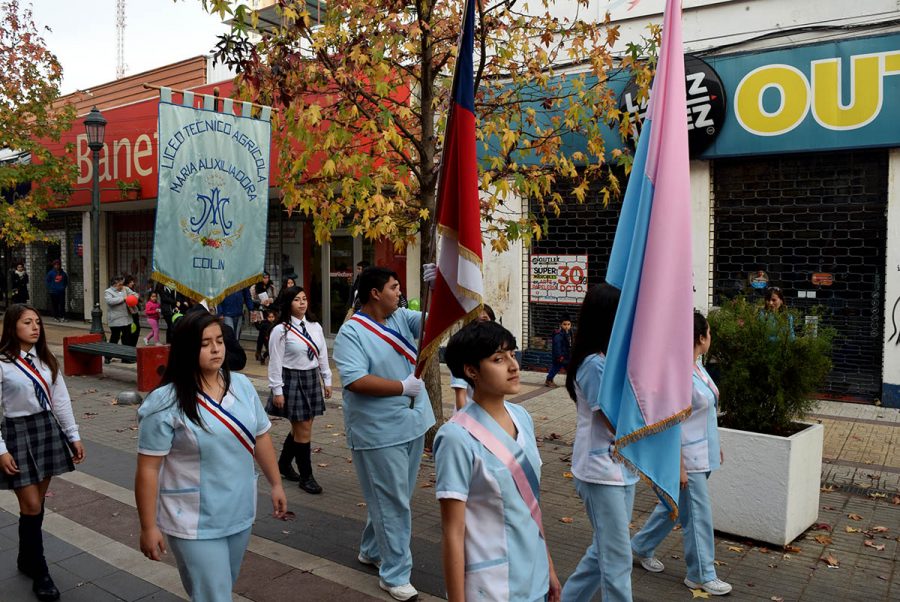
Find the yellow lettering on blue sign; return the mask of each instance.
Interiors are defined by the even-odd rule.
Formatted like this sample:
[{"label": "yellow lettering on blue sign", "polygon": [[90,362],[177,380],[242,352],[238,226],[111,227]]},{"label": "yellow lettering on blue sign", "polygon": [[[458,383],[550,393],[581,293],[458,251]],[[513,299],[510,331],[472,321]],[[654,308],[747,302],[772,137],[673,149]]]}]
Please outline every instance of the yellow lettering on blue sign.
[{"label": "yellow lettering on blue sign", "polygon": [[[795,128],[805,117],[809,108],[809,84],[803,73],[793,66],[784,64],[774,64],[757,68],[746,75],[737,86],[735,97],[735,115],[743,128],[755,134],[762,136],[773,136],[785,133]],[[763,95],[769,90],[775,90],[779,96],[779,107],[773,111],[767,111],[763,106]]]},{"label": "yellow lettering on blue sign", "polygon": [[[777,136],[791,131],[802,123],[811,109],[814,120],[828,130],[851,130],[866,126],[878,117],[884,105],[884,77],[900,74],[900,51],[850,56],[849,90],[842,90],[841,58],[834,58],[812,61],[810,65],[810,79],[796,67],[784,64],[764,65],[748,73],[736,87],[734,109],[737,120],[744,129],[759,136]],[[762,100],[767,93],[777,95],[778,107],[768,111]]]}]

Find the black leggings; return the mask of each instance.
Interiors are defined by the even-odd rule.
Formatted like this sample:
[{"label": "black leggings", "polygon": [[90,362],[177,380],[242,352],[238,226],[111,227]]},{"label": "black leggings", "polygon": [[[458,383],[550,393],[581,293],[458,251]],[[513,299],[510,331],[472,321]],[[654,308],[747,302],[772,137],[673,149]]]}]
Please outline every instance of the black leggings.
[{"label": "black leggings", "polygon": [[122,340],[122,344],[126,344],[125,342],[127,334],[130,330],[130,325],[128,326],[122,326],[110,327],[110,335],[109,342],[114,344],[119,343],[120,339]]}]

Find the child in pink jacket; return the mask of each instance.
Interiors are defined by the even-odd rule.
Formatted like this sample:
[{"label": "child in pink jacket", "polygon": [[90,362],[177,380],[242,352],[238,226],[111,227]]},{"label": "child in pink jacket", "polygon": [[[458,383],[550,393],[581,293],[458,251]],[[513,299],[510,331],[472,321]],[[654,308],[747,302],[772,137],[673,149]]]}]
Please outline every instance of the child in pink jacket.
[{"label": "child in pink jacket", "polygon": [[150,326],[151,332],[149,336],[144,338],[145,345],[151,345],[150,341],[154,341],[153,345],[160,343],[159,332],[160,306],[157,293],[152,292],[145,306],[144,312]]}]

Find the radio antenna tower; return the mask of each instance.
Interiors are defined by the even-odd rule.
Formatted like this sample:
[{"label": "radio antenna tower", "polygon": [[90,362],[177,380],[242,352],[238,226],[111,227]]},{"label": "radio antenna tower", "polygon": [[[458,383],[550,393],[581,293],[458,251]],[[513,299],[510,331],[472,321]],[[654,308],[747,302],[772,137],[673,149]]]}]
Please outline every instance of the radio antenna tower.
[{"label": "radio antenna tower", "polygon": [[120,79],[125,76],[124,47],[125,13],[125,0],[116,0],[117,8],[116,28],[117,32],[117,58],[116,79]]}]

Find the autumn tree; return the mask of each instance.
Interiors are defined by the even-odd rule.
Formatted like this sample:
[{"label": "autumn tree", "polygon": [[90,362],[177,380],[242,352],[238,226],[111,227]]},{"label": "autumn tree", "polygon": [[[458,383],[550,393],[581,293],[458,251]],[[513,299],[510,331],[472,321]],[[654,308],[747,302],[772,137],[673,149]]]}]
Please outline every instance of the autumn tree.
[{"label": "autumn tree", "polygon": [[[262,23],[246,5],[225,0],[201,0],[208,10],[232,17],[232,31],[220,40],[216,57],[237,69],[241,91],[254,101],[279,106],[272,128],[280,138],[278,157],[285,208],[311,215],[317,242],[326,242],[334,229],[348,226],[354,235],[372,239],[385,237],[401,245],[421,236],[422,250],[431,248],[441,151],[464,2],[427,0],[328,0],[314,16],[307,1],[279,0],[280,23]],[[611,52],[619,33],[608,21],[596,22],[582,17],[589,0],[566,4],[577,9],[574,15],[563,17],[550,0],[540,0],[533,10],[515,0],[483,1],[478,5],[475,68],[481,192],[485,234],[495,252],[502,252],[513,239],[527,242],[542,235],[547,216],[558,212],[563,200],[561,190],[572,189],[578,201],[584,201],[590,187],[606,200],[620,192],[619,178],[607,166],[606,132],[621,122],[616,99],[607,84],[612,73],[632,67],[638,48],[616,59]],[[437,416],[441,416],[440,387],[428,383]],[[581,138],[585,150],[568,154],[563,141]],[[521,199],[523,210],[514,212],[507,206],[513,194]],[[617,149],[610,156],[625,158]]]},{"label": "autumn tree", "polygon": [[59,96],[63,70],[57,59],[47,48],[29,8],[22,8],[17,0],[0,3],[0,131],[0,150],[8,159],[0,164],[0,186],[6,206],[0,213],[0,237],[9,244],[27,243],[44,235],[36,228],[36,222],[46,217],[46,213],[70,188],[75,178],[75,164],[70,156],[55,156],[46,149],[45,142],[58,140],[70,128],[74,115],[74,107],[53,108]]}]

